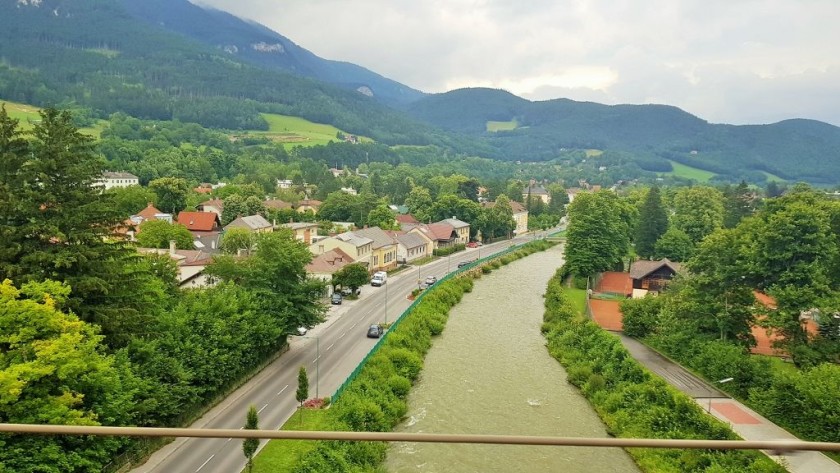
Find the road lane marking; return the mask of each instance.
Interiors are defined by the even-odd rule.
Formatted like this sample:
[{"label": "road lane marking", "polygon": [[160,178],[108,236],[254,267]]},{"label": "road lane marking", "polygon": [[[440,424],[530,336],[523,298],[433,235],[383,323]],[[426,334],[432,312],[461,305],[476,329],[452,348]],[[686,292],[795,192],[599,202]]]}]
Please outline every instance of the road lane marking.
[{"label": "road lane marking", "polygon": [[287,385],[279,391],[276,395],[278,395],[278,396],[282,394],[289,386],[290,385]]},{"label": "road lane marking", "polygon": [[328,351],[336,344],[334,343],[330,345],[327,349]]},{"label": "road lane marking", "polygon": [[339,339],[343,338],[346,334],[348,332],[343,332],[339,337]]},{"label": "road lane marking", "polygon": [[205,466],[214,458],[215,454],[213,454],[196,470],[195,471],[196,473],[202,469]]},{"label": "road lane marking", "polygon": [[319,360],[320,356],[319,356],[315,358],[312,363],[316,363]]},{"label": "road lane marking", "polygon": [[258,413],[261,413],[267,406],[268,408],[268,403],[263,406],[263,407],[258,410]]}]

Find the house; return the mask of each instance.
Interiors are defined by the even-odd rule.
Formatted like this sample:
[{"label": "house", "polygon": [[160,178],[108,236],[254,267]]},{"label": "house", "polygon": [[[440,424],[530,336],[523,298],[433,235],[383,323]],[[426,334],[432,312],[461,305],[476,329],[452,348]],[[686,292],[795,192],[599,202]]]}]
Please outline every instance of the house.
[{"label": "house", "polygon": [[[756,342],[755,346],[750,348],[750,352],[754,354],[772,356],[788,357],[790,355],[785,350],[777,345],[784,340],[784,336],[775,329],[770,327],[765,328],[761,326],[761,322],[767,318],[767,314],[760,314],[756,316],[756,322],[751,325],[751,333]],[[753,294],[759,307],[755,308],[755,313],[766,312],[771,312],[777,310],[777,301],[771,296],[759,291],[753,291]],[[806,311],[801,314],[799,318],[803,329],[809,338],[816,337],[819,333],[819,325],[809,313],[811,311]]]},{"label": "house", "polygon": [[251,215],[253,216],[238,217],[223,228],[227,230],[234,228],[243,228],[252,232],[259,233],[266,233],[273,232],[274,226],[263,217],[260,215]]},{"label": "house", "polygon": [[100,178],[95,181],[93,185],[95,187],[99,187],[105,190],[116,188],[128,187],[134,185],[139,185],[139,178],[132,174],[125,172],[113,172],[105,171]]},{"label": "house", "polygon": [[385,232],[397,242],[397,259],[398,263],[409,263],[420,258],[431,256],[434,248],[434,242],[421,232],[387,231]]},{"label": "house", "polygon": [[213,278],[204,273],[206,266],[212,263],[212,254],[201,250],[177,250],[175,247],[175,242],[171,240],[169,249],[145,248],[138,248],[138,252],[142,254],[151,254],[168,255],[171,259],[175,261],[178,273],[179,288],[196,288],[213,286],[217,283]]},{"label": "house", "polygon": [[309,222],[289,222],[291,223],[282,224],[281,227],[288,228],[293,231],[295,239],[309,245],[318,237],[318,224]]},{"label": "house", "polygon": [[146,208],[131,216],[115,229],[115,234],[129,239],[129,241],[134,241],[136,235],[139,231],[139,226],[144,222],[150,220],[162,220],[172,224],[173,220],[172,214],[164,213],[155,207],[153,203],[149,202]]},{"label": "house", "polygon": [[322,202],[317,200],[311,199],[304,199],[299,202],[296,208],[297,212],[303,213],[307,211],[311,211],[315,214],[317,214],[318,210],[322,204]]},{"label": "house", "polygon": [[224,202],[220,199],[212,199],[196,205],[196,209],[202,212],[213,212],[221,218],[224,208]]},{"label": "house", "polygon": [[370,260],[373,244],[373,240],[369,238],[359,236],[351,232],[345,232],[337,235],[328,237],[314,243],[309,246],[310,251],[317,256],[336,248],[340,249],[350,256],[355,262],[360,263],[366,266],[370,266]]},{"label": "house", "polygon": [[454,230],[456,234],[456,239],[455,244],[462,244],[466,245],[470,240],[470,224],[459,220],[454,217],[446,219],[436,223],[444,223],[450,225]]},{"label": "house", "polygon": [[[333,274],[349,264],[354,263],[353,258],[339,248],[335,248],[322,254],[315,256],[310,263],[306,265],[306,273],[311,277],[325,281],[329,283],[332,280]],[[327,284],[327,296],[331,296],[333,285]]]},{"label": "house", "polygon": [[213,189],[211,184],[209,183],[201,183],[201,184],[192,190],[195,192],[201,194],[207,194],[212,193]]},{"label": "house", "polygon": [[682,265],[671,261],[666,258],[658,261],[639,260],[632,263],[629,274],[632,281],[633,293],[633,298],[640,298],[645,296],[649,292],[660,292],[664,289],[668,282],[674,278],[678,273],[682,272]]},{"label": "house", "polygon": [[282,210],[288,210],[293,209],[293,204],[277,199],[267,199],[263,202],[263,206],[267,209]]},{"label": "house", "polygon": [[356,236],[371,239],[373,242],[371,249],[370,262],[369,271],[387,271],[397,266],[397,242],[379,227],[371,227],[352,231]]},{"label": "house", "polygon": [[350,187],[341,187],[340,190],[341,191],[347,194],[352,195],[358,195],[357,191],[354,188]]},{"label": "house", "polygon": [[433,242],[433,250],[450,247],[456,244],[458,236],[456,232],[452,226],[446,223],[434,223],[432,224],[422,224],[411,227],[406,233],[417,233],[421,234]]},{"label": "house", "polygon": [[292,187],[293,185],[293,181],[291,180],[283,180],[277,179],[277,187],[283,189],[288,189]]},{"label": "house", "polygon": [[399,214],[395,216],[397,222],[401,227],[406,224],[416,225],[420,223],[414,216],[409,213]]},{"label": "house", "polygon": [[192,232],[218,232],[221,226],[220,220],[220,216],[214,212],[195,212],[181,211],[178,215],[177,222],[187,227]]},{"label": "house", "polygon": [[529,197],[534,198],[538,198],[546,204],[550,203],[550,193],[543,187],[537,184],[531,183],[524,189],[522,194],[523,200],[527,200]]}]

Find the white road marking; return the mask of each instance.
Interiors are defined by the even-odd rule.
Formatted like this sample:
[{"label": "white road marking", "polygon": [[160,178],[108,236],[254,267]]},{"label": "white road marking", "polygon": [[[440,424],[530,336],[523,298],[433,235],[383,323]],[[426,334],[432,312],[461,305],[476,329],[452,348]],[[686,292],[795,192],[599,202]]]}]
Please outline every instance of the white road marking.
[{"label": "white road marking", "polygon": [[269,404],[265,404],[263,407],[258,410],[258,413],[261,413],[268,405]]},{"label": "white road marking", "polygon": [[342,333],[339,337],[339,339],[343,338],[346,334],[346,332]]},{"label": "white road marking", "polygon": [[351,328],[355,328],[358,324],[358,322],[354,323],[351,327]]},{"label": "white road marking", "polygon": [[330,345],[327,349],[328,350],[330,350],[334,345],[334,343]]},{"label": "white road marking", "polygon": [[213,454],[196,470],[195,471],[196,473],[202,469],[205,466],[214,458],[215,454]]},{"label": "white road marking", "polygon": [[320,357],[319,355],[318,357],[314,359],[312,363],[314,363],[318,361]]},{"label": "white road marking", "polygon": [[278,396],[282,394],[289,386],[290,385],[287,385],[279,391],[276,395],[278,395]]}]

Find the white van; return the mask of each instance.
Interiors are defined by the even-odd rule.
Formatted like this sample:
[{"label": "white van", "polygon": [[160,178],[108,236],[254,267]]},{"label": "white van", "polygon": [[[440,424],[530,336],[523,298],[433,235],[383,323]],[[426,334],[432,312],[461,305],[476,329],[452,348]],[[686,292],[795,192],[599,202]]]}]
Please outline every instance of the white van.
[{"label": "white van", "polygon": [[387,279],[387,273],[383,271],[377,271],[373,276],[370,282],[372,286],[381,286],[386,283]]}]

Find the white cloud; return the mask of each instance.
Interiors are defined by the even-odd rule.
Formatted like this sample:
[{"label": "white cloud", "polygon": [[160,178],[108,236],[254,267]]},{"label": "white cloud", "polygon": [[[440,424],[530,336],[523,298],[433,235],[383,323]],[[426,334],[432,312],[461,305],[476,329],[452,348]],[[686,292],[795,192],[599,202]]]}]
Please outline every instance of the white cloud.
[{"label": "white cloud", "polygon": [[840,41],[840,3],[835,0],[651,0],[644,2],[625,0],[532,0],[524,3],[507,0],[358,0],[354,2],[319,0],[277,2],[270,0],[200,0],[204,3],[265,24],[321,57],[353,62],[420,90],[435,93],[466,86],[500,87],[531,99],[567,98],[612,103],[663,103],[675,105],[710,121],[733,123],[770,122],[791,117],[815,118],[840,125],[840,57],[835,50]]}]

